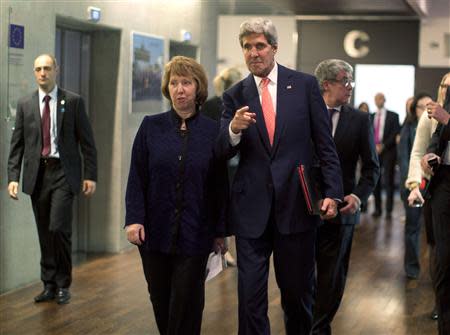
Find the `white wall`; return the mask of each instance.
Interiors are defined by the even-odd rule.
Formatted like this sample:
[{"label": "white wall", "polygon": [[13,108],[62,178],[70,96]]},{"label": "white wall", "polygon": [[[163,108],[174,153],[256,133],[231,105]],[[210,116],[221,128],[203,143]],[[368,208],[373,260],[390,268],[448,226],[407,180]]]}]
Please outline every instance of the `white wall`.
[{"label": "white wall", "polygon": [[422,67],[443,67],[450,68],[450,16],[445,17],[440,17],[426,18],[421,21],[419,44],[419,65]]},{"label": "white wall", "polygon": [[[113,125],[106,130],[109,141],[97,140],[97,148],[100,156],[107,152],[111,154],[99,171],[99,181],[96,194],[89,201],[95,205],[94,221],[89,236],[90,243],[89,251],[108,252],[117,252],[129,246],[122,228],[125,214],[124,197],[129,166],[131,147],[136,131],[145,114],[139,113],[129,114],[130,85],[131,81],[130,70],[131,55],[130,50],[130,32],[135,31],[162,36],[167,39],[180,40],[180,31],[183,29],[192,32],[192,44],[199,46],[200,61],[210,71],[209,76],[214,76],[210,68],[215,68],[215,56],[216,34],[209,35],[203,27],[213,27],[215,32],[217,4],[198,0],[176,0],[122,1],[70,1],[58,0],[50,1],[30,0],[26,1],[2,0],[0,7],[0,191],[0,293],[39,280],[39,253],[38,239],[29,197],[20,192],[18,201],[9,200],[6,191],[7,185],[6,166],[13,123],[5,121],[6,113],[6,93],[9,86],[11,98],[17,90],[19,96],[36,89],[32,71],[32,64],[35,57],[42,53],[54,53],[56,22],[56,16],[87,23],[87,7],[94,6],[102,9],[102,17],[98,25],[116,29],[121,32],[118,54],[120,53],[118,69],[111,70],[109,75],[117,80],[117,87],[111,89],[110,99],[115,99],[115,108],[93,111],[98,122],[105,118]],[[25,26],[25,50],[9,50],[22,55],[23,66],[14,67],[10,84],[7,79],[8,56],[7,40],[9,7],[13,10],[11,23]],[[102,57],[111,56],[106,53]]]},{"label": "white wall", "polygon": [[355,100],[353,105],[358,106],[361,102],[365,102],[369,104],[369,110],[374,113],[377,109],[374,100],[376,93],[383,93],[386,99],[385,108],[395,112],[399,115],[400,122],[403,122],[406,112],[405,104],[407,99],[414,95],[414,82],[415,70],[413,65],[395,65],[357,64],[355,67],[355,76],[356,85],[354,91]]}]

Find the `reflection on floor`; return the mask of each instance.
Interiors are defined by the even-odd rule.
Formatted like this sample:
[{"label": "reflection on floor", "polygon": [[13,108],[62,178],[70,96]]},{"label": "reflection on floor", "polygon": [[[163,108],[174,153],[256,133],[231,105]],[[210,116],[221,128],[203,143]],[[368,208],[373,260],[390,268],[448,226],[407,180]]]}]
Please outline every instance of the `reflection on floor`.
[{"label": "reflection on floor", "polygon": [[[418,280],[407,280],[403,271],[403,210],[401,203],[397,200],[392,220],[372,219],[370,206],[367,214],[362,214],[362,224],[356,229],[352,253],[349,278],[342,304],[333,324],[333,335],[430,335],[437,334],[436,323],[428,317],[433,305],[433,296],[428,270],[428,253],[424,239],[422,245],[422,272]],[[0,296],[0,334],[140,334],[158,334],[147,293],[138,253],[134,249],[117,255],[108,255],[86,261],[74,269],[73,298],[70,304],[62,306],[51,303],[33,304],[32,299],[41,289],[40,283]],[[202,335],[229,335],[237,333],[237,268],[228,268],[220,275],[207,284],[207,296],[203,320]],[[284,334],[280,300],[274,277],[271,270],[269,289],[269,314],[271,321],[272,334]]]}]

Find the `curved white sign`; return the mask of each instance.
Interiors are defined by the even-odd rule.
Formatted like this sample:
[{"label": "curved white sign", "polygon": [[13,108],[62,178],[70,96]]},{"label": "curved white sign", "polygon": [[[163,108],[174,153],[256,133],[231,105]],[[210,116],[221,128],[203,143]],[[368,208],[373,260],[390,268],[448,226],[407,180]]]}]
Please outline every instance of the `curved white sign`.
[{"label": "curved white sign", "polygon": [[366,32],[357,30],[352,30],[346,34],[343,43],[344,49],[348,56],[355,58],[361,58],[365,56],[369,53],[370,49],[367,45],[360,45],[358,49],[356,46],[356,41],[359,40],[363,42],[368,42],[370,39],[369,35]]}]

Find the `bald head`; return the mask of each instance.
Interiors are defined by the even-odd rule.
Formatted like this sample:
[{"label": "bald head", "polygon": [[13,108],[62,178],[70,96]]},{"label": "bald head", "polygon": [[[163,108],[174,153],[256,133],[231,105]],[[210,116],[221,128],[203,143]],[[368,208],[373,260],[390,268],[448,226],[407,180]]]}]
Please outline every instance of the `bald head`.
[{"label": "bald head", "polygon": [[42,54],[35,59],[34,64],[34,73],[37,83],[42,90],[46,93],[51,92],[55,86],[56,82],[56,76],[58,72],[57,62],[54,56],[47,54]]},{"label": "bald head", "polygon": [[377,93],[375,96],[375,104],[379,110],[380,109],[383,108],[385,103],[385,97],[383,93]]}]

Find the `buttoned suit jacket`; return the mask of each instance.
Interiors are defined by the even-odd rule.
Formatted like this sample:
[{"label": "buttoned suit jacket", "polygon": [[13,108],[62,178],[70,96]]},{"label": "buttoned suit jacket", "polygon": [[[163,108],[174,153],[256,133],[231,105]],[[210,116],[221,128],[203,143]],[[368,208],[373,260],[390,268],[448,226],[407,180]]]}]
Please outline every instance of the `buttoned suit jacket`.
[{"label": "buttoned suit jacket", "polygon": [[[249,238],[257,238],[263,233],[269,221],[273,205],[273,217],[280,233],[285,234],[302,232],[315,228],[320,221],[319,217],[308,215],[300,186],[297,168],[300,164],[313,165],[316,152],[320,164],[323,177],[323,192],[325,197],[342,199],[343,195],[339,162],[331,132],[327,110],[319,91],[316,79],[312,76],[285,68],[278,64],[276,122],[273,146],[270,145],[259,96],[253,75],[250,75],[225,92],[223,96],[224,108],[216,150],[218,155],[230,158],[240,151],[240,160],[231,190],[230,209],[230,224],[232,232],[238,236]],[[240,143],[233,148],[230,143],[229,125],[236,111],[245,106],[249,106],[249,110],[256,114],[256,123],[243,131]]]},{"label": "buttoned suit jacket", "polygon": [[[82,162],[84,169],[84,179],[97,181],[97,154],[92,131],[82,98],[78,95],[58,87],[57,96],[57,142],[60,159],[67,181],[73,193],[78,194],[81,188]],[[8,165],[8,182],[19,181],[23,160],[23,183],[22,188],[23,192],[31,195],[35,189],[41,159],[42,139],[41,120],[38,90],[18,101],[17,108],[15,127],[12,135]],[[80,149],[83,157],[81,158]]]},{"label": "buttoned suit jacket", "polygon": [[[393,164],[395,164],[397,154],[396,143],[396,137],[400,132],[401,127],[400,126],[398,114],[392,111],[387,110],[386,115],[383,134],[382,142],[383,146],[383,149],[380,155],[385,160],[393,161]],[[373,126],[374,126],[375,114],[372,114],[371,117]]]},{"label": "buttoned suit jacket", "polygon": [[[359,111],[347,105],[342,106],[335,132],[334,139],[341,166],[343,179],[344,194],[348,195],[352,193],[359,197],[362,202],[366,202],[371,193],[372,193],[379,178],[380,172],[378,157],[375,147],[373,131],[368,113]],[[361,159],[361,169],[359,181],[357,183],[356,179],[357,164],[360,157]]]}]

